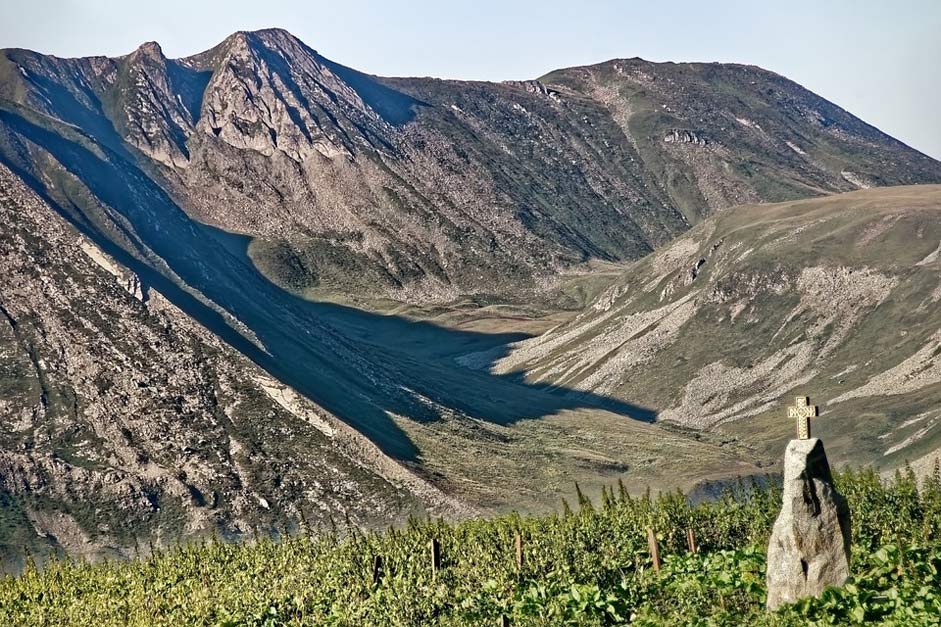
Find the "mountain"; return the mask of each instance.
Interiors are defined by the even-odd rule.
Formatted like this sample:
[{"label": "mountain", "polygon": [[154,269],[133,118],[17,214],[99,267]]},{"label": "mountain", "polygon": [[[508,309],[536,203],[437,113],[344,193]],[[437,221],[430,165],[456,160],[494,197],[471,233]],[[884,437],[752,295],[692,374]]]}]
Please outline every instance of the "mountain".
[{"label": "mountain", "polygon": [[[184,59],[167,59],[154,42],[120,58],[61,59],[22,50],[0,51],[0,265],[0,348],[6,354],[0,462],[0,543],[93,555],[131,554],[135,543],[218,531],[231,535],[349,518],[352,525],[372,525],[420,512],[458,517],[471,511],[549,509],[578,482],[587,493],[622,478],[630,489],[691,487],[704,480],[760,474],[771,467],[773,439],[682,414],[704,398],[682,405],[656,378],[632,388],[602,362],[595,382],[557,377],[544,346],[562,331],[530,339],[557,324],[575,334],[607,299],[621,300],[635,273],[743,209],[725,209],[740,202],[788,201],[863,187],[941,181],[941,166],[781,77],[754,67],[619,61],[555,72],[538,80],[497,84],[369,76],[326,59],[283,30],[234,33],[212,50]],[[699,373],[670,367],[676,391]],[[688,315],[696,296],[688,296],[671,319]]]},{"label": "mountain", "polygon": [[777,201],[869,186],[941,181],[941,166],[786,79],[758,68],[738,65],[650,63],[635,58],[553,72],[539,80],[496,84],[426,79],[386,79],[366,75],[326,59],[282,29],[236,33],[211,50],[185,59],[167,59],[155,42],[119,58],[58,59],[20,50],[6,50],[0,57],[0,93],[12,115],[41,117],[32,121],[44,127],[50,119],[74,126],[89,140],[140,166],[193,219],[252,238],[249,252],[256,266],[274,282],[298,294],[355,294],[440,302],[467,293],[537,295],[561,270],[591,259],[636,260],[718,209],[743,202]]},{"label": "mountain", "polygon": [[39,554],[55,549],[88,556],[131,555],[136,544],[174,542],[181,537],[219,531],[228,536],[280,529],[288,521],[325,525],[331,515],[359,524],[381,524],[423,511],[451,514],[467,510],[381,453],[371,442],[319,406],[280,383],[171,303],[167,298],[75,230],[6,168],[0,165],[0,210],[5,227],[0,235],[0,271],[3,275],[0,332],[3,431],[0,451],[0,554],[20,558],[25,547]]},{"label": "mountain", "polygon": [[873,189],[787,203],[741,206],[716,214],[668,246],[624,269],[623,275],[573,320],[537,337],[519,342],[491,368],[497,373],[524,372],[528,380],[623,399],[659,408],[658,421],[691,430],[713,432],[736,438],[761,456],[771,458],[794,433],[794,424],[783,418],[781,399],[805,393],[821,403],[821,415],[812,425],[837,460],[891,468],[930,455],[941,446],[941,281],[941,185]]}]

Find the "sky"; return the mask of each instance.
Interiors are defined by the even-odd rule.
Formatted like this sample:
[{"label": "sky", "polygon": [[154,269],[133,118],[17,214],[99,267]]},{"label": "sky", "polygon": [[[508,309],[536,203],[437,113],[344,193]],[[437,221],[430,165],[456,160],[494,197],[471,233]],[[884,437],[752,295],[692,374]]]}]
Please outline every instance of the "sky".
[{"label": "sky", "polygon": [[145,41],[158,41],[169,57],[185,56],[210,48],[234,31],[278,26],[287,29],[329,59],[372,74],[490,80],[535,78],[553,69],[636,56],[655,61],[715,61],[754,64],[787,76],[916,149],[941,160],[941,0],[870,0],[710,1],[662,0],[649,2],[604,0],[414,0],[409,2],[389,0],[230,0],[223,2],[188,0],[0,0],[0,47],[22,47],[60,56],[117,55],[128,53]]}]

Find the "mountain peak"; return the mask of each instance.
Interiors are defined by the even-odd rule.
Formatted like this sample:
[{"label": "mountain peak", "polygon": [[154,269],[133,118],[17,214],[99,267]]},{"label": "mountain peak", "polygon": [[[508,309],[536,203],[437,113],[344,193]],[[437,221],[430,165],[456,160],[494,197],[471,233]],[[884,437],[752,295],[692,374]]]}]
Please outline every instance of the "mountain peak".
[{"label": "mountain peak", "polygon": [[146,56],[150,58],[162,60],[165,59],[162,49],[159,43],[155,41],[150,41],[141,44],[133,54]]},{"label": "mountain peak", "polygon": [[267,39],[274,39],[287,40],[295,42],[299,42],[300,40],[287,30],[279,27],[270,27],[272,28],[267,28],[250,31],[239,31],[247,34],[254,35],[260,38]]},{"label": "mountain peak", "polygon": [[194,69],[215,70],[228,59],[235,57],[269,56],[273,52],[286,59],[294,59],[299,56],[320,56],[303,42],[283,28],[267,28],[265,29],[236,31],[212,48],[200,53],[180,59],[181,63]]},{"label": "mountain peak", "polygon": [[238,31],[229,37],[226,41],[234,42],[253,49],[262,48],[270,50],[279,50],[308,51],[313,52],[306,44],[287,30],[280,28],[267,28],[249,31]]}]

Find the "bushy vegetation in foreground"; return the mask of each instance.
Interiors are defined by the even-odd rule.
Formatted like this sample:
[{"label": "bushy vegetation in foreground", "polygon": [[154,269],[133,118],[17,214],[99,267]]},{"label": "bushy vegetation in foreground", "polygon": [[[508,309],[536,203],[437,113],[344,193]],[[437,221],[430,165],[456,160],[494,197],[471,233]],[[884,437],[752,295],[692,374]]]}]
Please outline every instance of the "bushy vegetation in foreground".
[{"label": "bushy vegetation in foreground", "polygon": [[[237,626],[324,625],[663,625],[768,625],[884,623],[898,625],[925,625],[941,623],[941,483],[936,475],[918,490],[911,475],[901,475],[885,486],[873,473],[843,472],[836,479],[854,514],[853,578],[847,586],[770,614],[765,611],[764,550],[781,498],[777,489],[750,488],[720,501],[692,506],[679,494],[643,499],[607,491],[599,504],[583,499],[575,511],[544,517],[507,516],[449,524],[431,521],[413,522],[405,529],[376,534],[321,532],[300,535],[278,542],[264,540],[243,546],[213,542],[176,548],[139,561],[94,564],[60,561],[0,581],[0,625],[58,626],[177,625]],[[657,531],[664,560],[662,571],[654,573],[647,547],[646,527]],[[441,567],[433,576],[429,544],[435,538],[441,549]],[[688,553],[685,529],[694,529],[701,552]],[[517,566],[515,535],[522,537],[523,563]]]}]

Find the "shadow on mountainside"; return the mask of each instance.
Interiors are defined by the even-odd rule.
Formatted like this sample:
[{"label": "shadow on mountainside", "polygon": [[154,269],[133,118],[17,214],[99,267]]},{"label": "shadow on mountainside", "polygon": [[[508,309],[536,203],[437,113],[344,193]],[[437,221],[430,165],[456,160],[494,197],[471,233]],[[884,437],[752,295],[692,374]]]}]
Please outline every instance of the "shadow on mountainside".
[{"label": "shadow on mountainside", "polygon": [[[500,375],[460,366],[454,359],[459,354],[487,352],[491,363],[508,352],[508,344],[526,336],[522,334],[490,334],[450,329],[426,322],[375,314],[335,304],[308,302],[285,291],[264,278],[247,257],[248,238],[233,235],[196,223],[140,168],[99,144],[104,157],[13,112],[0,110],[0,126],[38,146],[82,182],[103,207],[73,182],[71,190],[49,183],[68,180],[51,166],[37,172],[38,158],[28,159],[6,133],[0,132],[0,158],[83,233],[204,326],[273,375],[362,432],[389,454],[403,460],[417,460],[419,451],[389,414],[426,422],[440,420],[446,411],[456,411],[473,418],[503,424],[555,414],[565,409],[586,408],[604,409],[634,420],[653,421],[656,412],[619,400],[553,386],[525,382],[520,374]],[[261,348],[236,331],[217,309],[198,298],[197,292],[250,329],[265,348]],[[154,269],[154,260],[143,261],[149,249],[193,291],[185,289]],[[125,251],[136,248],[136,257]]]}]

